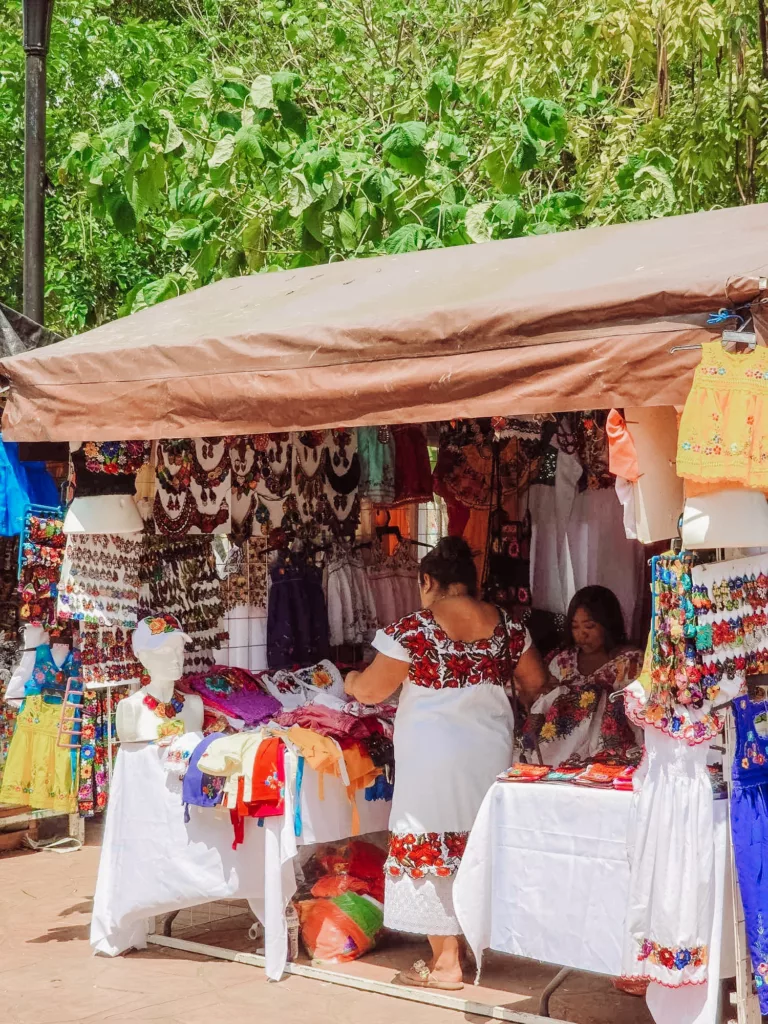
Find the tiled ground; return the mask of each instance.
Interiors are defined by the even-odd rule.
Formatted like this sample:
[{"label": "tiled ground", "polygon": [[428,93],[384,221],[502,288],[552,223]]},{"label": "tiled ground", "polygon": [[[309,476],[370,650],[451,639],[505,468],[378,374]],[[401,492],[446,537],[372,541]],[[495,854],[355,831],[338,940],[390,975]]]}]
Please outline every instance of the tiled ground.
[{"label": "tiled ground", "polygon": [[[91,957],[88,941],[90,912],[98,861],[98,846],[89,845],[77,854],[23,853],[0,856],[0,1024],[116,1024],[156,1021],[166,1024],[247,1024],[285,1020],[301,1024],[400,1024],[455,1024],[480,1018],[297,977],[288,977],[278,985],[267,983],[260,969],[157,947],[113,959]],[[581,1024],[650,1024],[644,1001],[615,992],[606,978],[574,973],[552,999],[551,1016]],[[493,957],[484,973],[482,987],[467,987],[464,997],[535,1014],[540,991],[555,972],[554,968],[510,958]],[[396,941],[387,942],[364,962],[332,968],[386,981],[424,952],[420,946]],[[243,914],[206,927],[196,920],[178,918],[173,931],[204,942],[255,951],[246,934],[250,922]]]}]

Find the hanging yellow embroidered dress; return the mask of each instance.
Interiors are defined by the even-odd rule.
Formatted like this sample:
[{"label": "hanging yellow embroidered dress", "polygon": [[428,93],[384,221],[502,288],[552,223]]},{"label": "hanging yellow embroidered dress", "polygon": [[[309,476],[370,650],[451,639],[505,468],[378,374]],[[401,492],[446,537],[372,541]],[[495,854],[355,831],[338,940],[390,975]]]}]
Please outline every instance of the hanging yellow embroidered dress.
[{"label": "hanging yellow embroidered dress", "polygon": [[703,483],[737,484],[750,489],[768,491],[768,348],[760,346],[745,354],[728,353],[719,340],[702,344],[702,359],[694,374],[693,384],[680,421],[677,454],[677,475]]},{"label": "hanging yellow embroidered dress", "polygon": [[0,790],[0,804],[29,806],[35,809],[47,809],[71,814],[77,810],[77,758],[72,750],[58,744],[59,727],[64,707],[63,698],[68,679],[80,679],[80,654],[76,650],[70,653],[61,667],[56,666],[49,645],[42,645],[36,651],[35,668],[25,687],[25,698],[19,711],[4,770]]}]

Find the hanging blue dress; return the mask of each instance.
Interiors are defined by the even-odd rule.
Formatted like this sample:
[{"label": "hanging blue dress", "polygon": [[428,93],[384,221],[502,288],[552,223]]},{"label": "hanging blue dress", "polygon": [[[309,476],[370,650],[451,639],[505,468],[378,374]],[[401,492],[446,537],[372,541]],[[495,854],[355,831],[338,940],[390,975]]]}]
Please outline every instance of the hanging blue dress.
[{"label": "hanging blue dress", "polygon": [[733,783],[730,810],[735,861],[745,916],[746,933],[751,955],[756,989],[762,1015],[768,1014],[768,702],[753,702],[746,696],[740,696],[733,702],[737,739],[732,775]]}]

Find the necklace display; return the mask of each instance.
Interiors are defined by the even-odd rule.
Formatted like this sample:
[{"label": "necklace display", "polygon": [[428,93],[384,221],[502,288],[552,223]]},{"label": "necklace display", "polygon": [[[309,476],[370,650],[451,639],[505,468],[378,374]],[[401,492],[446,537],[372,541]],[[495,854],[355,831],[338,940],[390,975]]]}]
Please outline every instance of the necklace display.
[{"label": "necklace display", "polygon": [[145,693],[143,697],[143,704],[160,719],[161,723],[158,727],[158,739],[171,738],[176,735],[181,735],[184,731],[184,722],[177,717],[181,712],[184,706],[184,696],[175,690],[172,699],[167,702],[162,702],[149,693]]}]

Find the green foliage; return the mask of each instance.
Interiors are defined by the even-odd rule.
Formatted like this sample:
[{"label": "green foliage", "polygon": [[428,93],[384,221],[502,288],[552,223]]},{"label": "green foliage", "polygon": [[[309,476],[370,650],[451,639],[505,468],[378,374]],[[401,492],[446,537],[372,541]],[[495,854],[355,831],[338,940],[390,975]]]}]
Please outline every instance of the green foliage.
[{"label": "green foliage", "polygon": [[[391,253],[473,243],[614,221],[646,218],[766,198],[765,114],[768,97],[754,3],[743,0],[500,0],[141,0],[56,0],[49,70],[48,323],[66,334],[136,310],[223,277]],[[0,12],[0,146],[8,158],[0,183],[0,297],[20,305],[23,159],[23,62],[19,0],[12,0]]]}]

